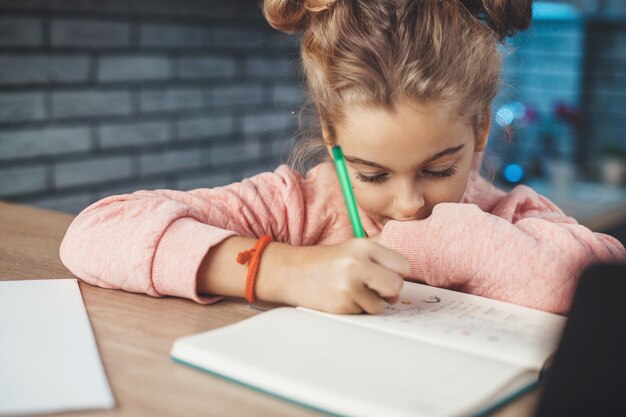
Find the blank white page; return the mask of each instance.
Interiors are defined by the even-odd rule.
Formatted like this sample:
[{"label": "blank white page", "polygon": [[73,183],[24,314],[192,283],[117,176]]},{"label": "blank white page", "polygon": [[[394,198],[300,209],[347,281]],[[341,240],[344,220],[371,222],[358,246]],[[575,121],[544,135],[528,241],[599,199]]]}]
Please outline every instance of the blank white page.
[{"label": "blank white page", "polygon": [[174,359],[290,400],[335,414],[357,417],[436,417],[465,415],[476,411],[517,378],[523,376],[525,370],[513,365],[361,327],[291,308],[278,308],[221,328],[178,339],[173,346],[171,354]]},{"label": "blank white page", "polygon": [[46,280],[0,281],[0,415],[9,415],[58,412],[72,410],[112,408],[115,403],[100,359],[95,340],[76,279],[54,279]]}]

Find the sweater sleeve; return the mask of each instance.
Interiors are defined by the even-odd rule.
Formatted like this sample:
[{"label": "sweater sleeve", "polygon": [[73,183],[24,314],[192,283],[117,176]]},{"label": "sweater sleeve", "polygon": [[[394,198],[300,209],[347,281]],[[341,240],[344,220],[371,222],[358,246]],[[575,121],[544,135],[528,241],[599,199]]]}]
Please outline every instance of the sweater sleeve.
[{"label": "sweater sleeve", "polygon": [[498,201],[489,212],[482,211],[476,204],[445,203],[437,205],[428,219],[408,222],[389,221],[384,227],[380,243],[404,254],[411,262],[411,278],[435,286],[448,288],[561,314],[568,312],[580,273],[587,265],[598,262],[625,262],[626,252],[622,244],[611,236],[593,232],[562,212],[554,203],[525,186],[519,186]]},{"label": "sweater sleeve", "polygon": [[143,191],[105,198],[86,208],[73,220],[61,244],[60,255],[62,261],[72,273],[88,283],[106,288],[117,288],[156,296],[171,295],[189,298],[200,303],[216,302],[220,297],[204,297],[197,294],[197,272],[208,251],[228,237],[236,235],[254,237],[267,233],[280,241],[297,241],[302,236],[304,199],[299,176],[283,165],[273,173],[265,173],[228,186],[211,189],[200,189],[187,192],[170,190]]}]

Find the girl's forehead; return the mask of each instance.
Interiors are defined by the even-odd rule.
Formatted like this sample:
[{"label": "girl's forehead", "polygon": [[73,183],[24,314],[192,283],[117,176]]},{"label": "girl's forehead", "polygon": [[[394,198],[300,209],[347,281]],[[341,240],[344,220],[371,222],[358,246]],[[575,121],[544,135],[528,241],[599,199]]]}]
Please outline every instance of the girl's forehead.
[{"label": "girl's forehead", "polygon": [[447,147],[464,143],[473,133],[472,126],[462,117],[434,103],[430,104],[420,104],[409,101],[401,101],[396,103],[392,110],[371,106],[351,106],[344,109],[344,119],[341,124],[336,127],[337,141],[344,149],[345,153],[356,154],[361,158],[378,156],[393,159],[429,155]]}]

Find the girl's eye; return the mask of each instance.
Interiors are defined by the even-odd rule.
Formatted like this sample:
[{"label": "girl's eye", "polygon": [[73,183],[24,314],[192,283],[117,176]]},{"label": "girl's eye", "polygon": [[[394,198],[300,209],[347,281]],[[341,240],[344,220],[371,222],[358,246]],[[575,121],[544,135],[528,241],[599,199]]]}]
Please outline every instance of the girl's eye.
[{"label": "girl's eye", "polygon": [[433,178],[440,178],[449,177],[455,174],[456,172],[457,167],[456,166],[452,166],[442,171],[437,171],[425,170],[421,171],[427,176]]},{"label": "girl's eye", "polygon": [[366,175],[357,172],[355,176],[357,180],[364,182],[371,183],[379,183],[384,182],[387,176],[387,173],[385,173],[374,175]]}]

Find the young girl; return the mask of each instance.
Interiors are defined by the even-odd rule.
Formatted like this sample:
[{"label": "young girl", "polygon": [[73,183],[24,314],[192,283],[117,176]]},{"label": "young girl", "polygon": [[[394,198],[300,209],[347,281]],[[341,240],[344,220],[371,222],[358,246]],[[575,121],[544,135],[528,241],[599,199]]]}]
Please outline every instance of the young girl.
[{"label": "young girl", "polygon": [[337,143],[343,148],[367,239],[353,239],[351,224],[332,161],[322,161],[303,176],[285,166],[224,187],[189,191],[158,190],[108,197],[86,208],[72,223],[61,246],[61,259],[74,274],[91,284],[160,296],[175,295],[210,304],[223,296],[247,297],[341,313],[379,313],[385,301],[396,302],[404,278],[559,313],[567,313],[580,270],[593,262],[626,260],[625,248],[613,237],[589,231],[548,200],[523,185],[506,194],[480,177],[478,171],[490,128],[490,104],[497,91],[501,60],[496,44],[531,23],[531,0],[265,0],[264,12],[269,24],[282,31],[302,33],[301,52],[309,93],[323,129],[319,145],[327,150]]}]

